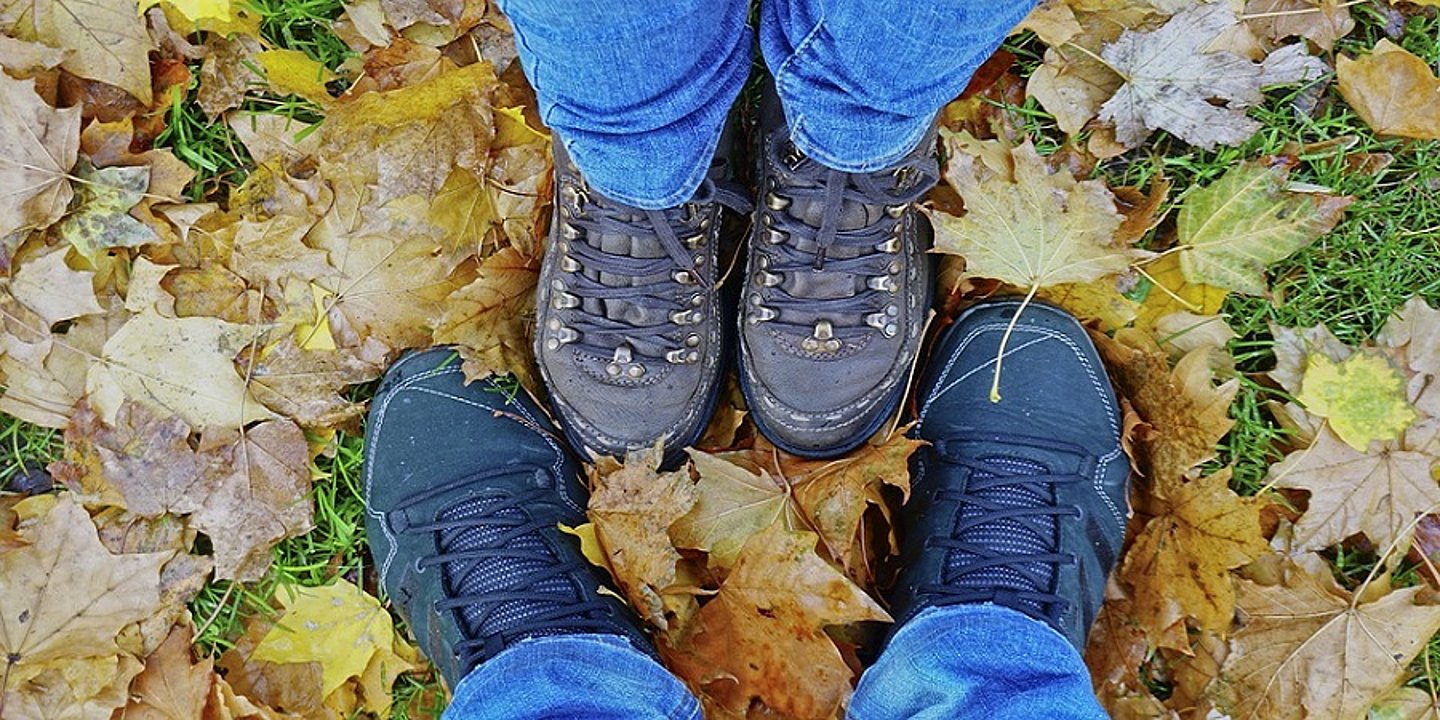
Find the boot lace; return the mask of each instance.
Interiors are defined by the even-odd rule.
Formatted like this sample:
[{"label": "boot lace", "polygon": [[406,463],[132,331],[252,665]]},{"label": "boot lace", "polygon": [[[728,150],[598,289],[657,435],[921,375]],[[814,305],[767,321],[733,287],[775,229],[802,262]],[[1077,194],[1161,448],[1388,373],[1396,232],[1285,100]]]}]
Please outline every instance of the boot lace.
[{"label": "boot lace", "polygon": [[971,470],[963,490],[941,489],[936,499],[958,503],[951,535],[926,539],[927,546],[948,549],[940,583],[920,587],[919,591],[933,595],[935,605],[969,604],[990,602],[1015,609],[1058,627],[1069,603],[1055,592],[1059,567],[1077,563],[1075,555],[1058,552],[1060,519],[1080,516],[1079,508],[1057,502],[1058,486],[1085,482],[1080,474],[1054,473],[1034,460],[1004,455],[971,456],[961,445],[966,440],[982,440],[1010,445],[1024,445],[1085,455],[1083,448],[1047,439],[1009,434],[992,435],[937,440],[933,449],[943,462]]},{"label": "boot lace", "polygon": [[840,348],[840,340],[875,330],[890,338],[897,333],[898,306],[893,303],[903,265],[899,260],[906,213],[911,204],[924,196],[938,179],[938,163],[933,156],[912,157],[895,168],[869,173],[849,173],[831,169],[804,156],[787,140],[768,143],[769,163],[779,174],[767,179],[761,214],[763,247],[753,282],[771,290],[767,298],[752,294],[749,323],[771,322],[805,331],[815,326],[815,337],[831,343],[830,351]]},{"label": "boot lace", "polygon": [[[737,187],[727,182],[707,178],[691,201],[665,210],[641,210],[590,193],[582,182],[563,182],[557,200],[560,204],[560,276],[552,281],[552,306],[558,309],[575,309],[567,325],[556,319],[547,346],[551,351],[570,344],[581,351],[601,357],[615,355],[611,367],[641,376],[645,368],[634,356],[664,360],[675,365],[699,362],[700,335],[689,329],[705,320],[713,282],[715,252],[703,246],[714,236],[710,226],[717,218],[716,205],[746,214],[751,204]],[[636,257],[628,253],[630,241],[619,249],[604,239],[618,237],[632,240],[653,238],[664,253],[661,257]]]},{"label": "boot lace", "polygon": [[[554,521],[534,520],[524,508],[538,502],[554,501],[554,484],[516,492],[466,498],[445,506],[433,521],[403,527],[402,534],[434,536],[436,552],[417,559],[417,569],[440,567],[445,598],[435,603],[436,613],[454,612],[465,639],[454,647],[462,667],[469,668],[523,638],[588,632],[617,634],[613,608],[594,596],[588,601],[574,578],[589,571],[582,556],[562,561],[545,543],[539,532],[554,528]],[[475,484],[503,476],[549,474],[548,470],[535,465],[513,465],[475,474],[410,498],[396,509],[401,511],[460,484]]]}]

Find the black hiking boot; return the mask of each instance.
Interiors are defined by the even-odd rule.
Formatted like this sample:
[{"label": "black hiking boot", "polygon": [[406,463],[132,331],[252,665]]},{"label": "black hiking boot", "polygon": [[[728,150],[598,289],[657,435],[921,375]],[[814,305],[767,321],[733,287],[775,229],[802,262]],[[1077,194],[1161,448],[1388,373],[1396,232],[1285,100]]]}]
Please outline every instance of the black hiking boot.
[{"label": "black hiking boot", "polygon": [[464,386],[459,359],[449,349],[439,348],[406,356],[389,369],[373,401],[368,420],[364,461],[367,536],[382,590],[396,606],[421,647],[452,688],[478,664],[525,638],[584,633],[617,634],[653,657],[655,651],[629,610],[609,595],[600,594],[599,572],[583,558],[575,538],[563,534],[557,526],[584,524],[587,495],[579,480],[579,468],[544,415],[517,385],[492,377]]},{"label": "black hiking boot", "polygon": [[912,206],[934,185],[938,176],[933,131],[898,165],[868,174],[835,171],[801,154],[793,145],[773,88],[767,94],[761,109],[758,182],[760,192],[742,294],[739,377],[756,425],[777,447],[803,457],[829,457],[849,451],[874,434],[897,408],[919,349],[930,300],[929,224]]},{"label": "black hiking boot", "polygon": [[723,206],[748,212],[749,202],[727,185],[725,159],[719,159],[694,199],[673,209],[644,211],[604,197],[590,189],[559,141],[554,144],[556,181],[555,213],[538,285],[535,353],[558,421],[577,451],[622,456],[629,450],[648,448],[663,438],[667,457],[673,462],[704,430],[719,394],[727,332],[717,279]]},{"label": "black hiking boot", "polygon": [[916,396],[920,404],[918,434],[933,444],[917,452],[912,461],[912,496],[902,512],[902,571],[892,609],[898,626],[928,606],[992,603],[1018,610],[1055,628],[1081,651],[1103,598],[1106,579],[1121,549],[1127,513],[1128,462],[1120,446],[1120,408],[1096,350],[1081,325],[1058,307],[1032,303],[1021,315],[1008,342],[1002,368],[999,403],[988,398],[1000,339],[1020,303],[1003,299],[967,309],[938,342]]}]

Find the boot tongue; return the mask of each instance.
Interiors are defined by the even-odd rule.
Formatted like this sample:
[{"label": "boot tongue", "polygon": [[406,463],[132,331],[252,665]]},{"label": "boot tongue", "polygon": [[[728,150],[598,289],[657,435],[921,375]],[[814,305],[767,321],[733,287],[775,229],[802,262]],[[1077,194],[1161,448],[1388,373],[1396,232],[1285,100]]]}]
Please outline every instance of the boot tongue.
[{"label": "boot tongue", "polygon": [[[884,213],[884,207],[880,205],[869,205],[846,198],[840,205],[837,228],[842,231],[855,230],[867,227],[879,221]],[[819,228],[827,209],[820,199],[796,198],[786,210],[790,216],[813,228]]]},{"label": "boot tongue", "polygon": [[[1054,514],[984,519],[988,515],[1004,510],[1054,506],[1054,488],[1041,483],[1022,484],[1018,482],[966,491],[976,501],[963,504],[952,536],[961,542],[991,549],[1000,556],[1053,555],[1058,544],[1058,527]],[[966,571],[968,566],[987,557],[956,548],[946,555],[945,574],[955,578],[952,585],[980,590],[1000,589],[1017,592],[1049,594],[1054,591],[1055,565],[1043,562],[1026,562],[994,565]],[[1029,459],[991,455],[980,459],[1009,476],[1034,476],[1048,473],[1047,467]],[[1039,617],[1045,617],[1047,609],[1039,602],[1022,598],[1016,601]],[[976,469],[971,476],[971,482],[993,480],[1001,475]]]}]

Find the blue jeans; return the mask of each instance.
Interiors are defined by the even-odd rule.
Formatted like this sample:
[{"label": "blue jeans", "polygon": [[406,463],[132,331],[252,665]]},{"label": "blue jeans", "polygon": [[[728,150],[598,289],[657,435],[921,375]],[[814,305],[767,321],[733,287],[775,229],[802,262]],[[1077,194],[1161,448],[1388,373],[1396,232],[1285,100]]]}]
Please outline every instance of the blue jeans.
[{"label": "blue jeans", "polygon": [[[854,720],[1070,720],[1106,719],[1092,692],[1088,673],[1077,651],[1053,628],[1018,612],[992,604],[927,609],[901,627],[875,664],[864,673],[850,704],[848,717]],[[656,662],[617,638],[590,635],[541,638],[521,642],[479,666],[459,683],[443,720],[700,720],[700,706],[684,685]]]},{"label": "blue jeans", "polygon": [[[658,209],[682,204],[698,189],[716,150],[725,118],[750,72],[753,41],[746,17],[750,0],[498,0],[514,26],[521,63],[537,93],[542,120],[553,129],[590,185],[605,196],[642,208]],[[894,164],[919,143],[939,109],[963,90],[973,73],[1035,4],[1032,0],[762,0],[759,45],[775,81],[795,145],[808,156],[834,169],[850,172],[872,171]]]}]

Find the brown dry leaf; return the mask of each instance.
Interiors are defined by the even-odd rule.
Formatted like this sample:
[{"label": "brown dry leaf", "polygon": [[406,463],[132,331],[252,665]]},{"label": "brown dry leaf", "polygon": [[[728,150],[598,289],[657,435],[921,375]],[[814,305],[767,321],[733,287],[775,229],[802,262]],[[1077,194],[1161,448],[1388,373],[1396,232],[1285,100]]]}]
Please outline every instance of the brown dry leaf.
[{"label": "brown dry leaf", "polygon": [[188,626],[176,626],[162,645],[145,660],[145,669],[133,681],[130,688],[130,700],[123,713],[124,720],[194,720],[200,716],[209,698],[214,677],[213,661],[208,657],[192,664],[191,653],[192,629]]},{"label": "brown dry leaf", "polygon": [[1411,298],[1389,318],[1376,338],[1381,346],[1391,349],[1392,354],[1410,370],[1417,374],[1440,375],[1440,312],[1430,307],[1423,298],[1417,296]]},{"label": "brown dry leaf", "polygon": [[1440,606],[1414,604],[1421,587],[1398,590],[1370,603],[1347,597],[1329,577],[1317,578],[1296,568],[1283,585],[1264,586],[1240,579],[1238,604],[1241,627],[1230,639],[1230,653],[1211,692],[1220,708],[1236,718],[1274,718],[1278,720],[1299,720],[1303,718],[1362,718],[1378,698],[1408,678],[1408,665],[1440,627]]},{"label": "brown dry leaf", "polygon": [[480,63],[440,75],[429,82],[395,91],[368,93],[350,102],[337,104],[326,120],[326,133],[321,150],[324,157],[346,165],[346,171],[370,178],[376,189],[375,203],[382,204],[414,193],[431,200],[456,166],[480,173],[485,167],[495,124],[486,95],[497,81],[491,66]]},{"label": "brown dry leaf", "polygon": [[696,609],[693,595],[670,595],[665,591],[676,582],[676,565],[682,558],[671,544],[667,531],[671,524],[690,511],[697,501],[697,490],[686,469],[662,473],[656,470],[662,458],[663,451],[658,447],[650,451],[631,453],[622,466],[607,457],[591,469],[592,491],[586,514],[595,525],[595,533],[609,561],[609,567],[622,592],[643,619],[658,630],[669,630],[671,616],[688,617]]},{"label": "brown dry leaf", "polygon": [[1207,349],[1213,351],[1212,360],[1218,355],[1228,359],[1224,352],[1229,342],[1238,337],[1222,315],[1199,315],[1182,311],[1159,317],[1154,324],[1158,344],[1167,349],[1174,360],[1198,349]]},{"label": "brown dry leaf", "polygon": [[61,246],[39,257],[28,260],[15,271],[9,290],[18,302],[35,312],[48,326],[84,315],[101,313],[105,311],[98,303],[93,287],[94,272],[71,269],[66,263],[68,248]]},{"label": "brown dry leaf", "polygon": [[671,525],[669,535],[675,547],[708,551],[710,568],[728,569],[734,566],[742,549],[751,537],[773,525],[782,525],[789,532],[807,527],[787,484],[774,478],[766,471],[750,472],[722,458],[692,449],[689,453],[695,470],[700,478],[694,507]]},{"label": "brown dry leaf", "polygon": [[1440,81],[1425,61],[1386,39],[1381,39],[1370,54],[1357,60],[1342,55],[1337,62],[1338,87],[1343,98],[1372,129],[1381,134],[1427,139],[1440,139],[1440,114],[1434,110],[1440,101]]},{"label": "brown dry leaf", "polygon": [[874,560],[860,535],[862,519],[866,510],[872,506],[884,509],[887,505],[880,488],[885,485],[897,488],[908,498],[910,484],[908,458],[926,442],[911,437],[901,428],[880,442],[873,441],[837,460],[821,463],[803,477],[789,477],[795,498],[811,529],[817,532],[827,555],[840,563],[853,578],[868,577]]},{"label": "brown dry leaf", "polygon": [[127,625],[144,619],[160,611],[159,570],[173,553],[158,553],[113,555],[104,548],[87,513],[68,496],[63,496],[36,524],[20,531],[30,545],[0,553],[0,596],[5,598],[4,612],[0,614],[0,650],[8,658],[6,671],[12,682],[22,682],[56,660],[114,655],[121,651],[115,637]]},{"label": "brown dry leaf", "polygon": [[1065,44],[1051,46],[1046,50],[1042,65],[1036,68],[1027,82],[1026,91],[1054,116],[1061,131],[1074,136],[1099,112],[1100,108],[1123,84],[1124,79],[1097,57],[1101,46],[1114,41],[1126,27],[1120,22],[1104,21],[1105,13],[1081,13],[1077,18],[1083,31]]},{"label": "brown dry leaf", "polygon": [[[199,73],[199,88],[197,94],[197,103],[211,120],[242,104],[245,94],[251,87],[264,84],[253,58],[264,49],[255,38],[245,35],[228,36],[222,33],[208,35],[206,45],[208,51]],[[262,161],[267,158],[255,156],[256,161]]]},{"label": "brown dry leaf", "polygon": [[65,461],[51,468],[58,480],[62,480],[86,502],[92,504],[119,505],[142,517],[157,517],[167,513],[186,515],[201,509],[213,491],[215,478],[207,472],[210,460],[190,448],[191,427],[177,417],[157,417],[141,405],[127,401],[119,409],[114,426],[106,425],[87,403],[81,402],[65,431]]},{"label": "brown dry leaf", "polygon": [[1180,482],[1190,469],[1214,456],[1216,443],[1228,432],[1233,423],[1228,414],[1228,409],[1239,387],[1238,380],[1232,379],[1215,386],[1208,363],[1209,350],[1202,348],[1183,356],[1172,372],[1166,353],[1159,349],[1149,337],[1137,331],[1120,331],[1114,340],[1099,334],[1094,337],[1114,381],[1152,431],[1137,441],[1139,466],[1162,493],[1166,484]]},{"label": "brown dry leaf", "polygon": [[1258,35],[1271,43],[1288,37],[1297,36],[1311,40],[1320,48],[1327,51],[1332,49],[1336,41],[1348,35],[1356,26],[1349,11],[1349,5],[1338,0],[1249,0],[1245,7],[1245,23]]},{"label": "brown dry leaf", "polygon": [[1321,429],[1312,446],[1292,453],[1271,468],[1267,483],[1276,487],[1310,490],[1309,507],[1294,526],[1294,546],[1297,551],[1321,550],[1361,532],[1380,548],[1397,547],[1401,555],[1408,546],[1416,517],[1440,509],[1440,489],[1431,473],[1433,458],[1424,453],[1387,447],[1361,452],[1352,448],[1327,427]]},{"label": "brown dry leaf", "polygon": [[477,378],[493,373],[511,372],[520,377],[527,387],[538,388],[530,341],[534,320],[535,286],[540,272],[537,258],[527,257],[514,247],[506,247],[483,261],[473,282],[450,295],[443,303],[444,310],[434,325],[434,343],[460,345],[465,361],[466,378]]},{"label": "brown dry leaf", "polygon": [[216,474],[216,490],[192,517],[194,527],[210,536],[214,549],[216,578],[254,581],[262,576],[271,562],[270,548],[279,540],[303,534],[313,527],[314,520],[310,497],[309,452],[304,433],[287,419],[262,422],[229,438],[202,438],[201,450],[218,454],[209,471]]},{"label": "brown dry leaf", "polygon": [[[257,613],[245,620],[245,631],[232,648],[222,653],[216,664],[223,673],[223,678],[216,683],[221,687],[223,705],[233,708],[232,713],[241,717],[257,716],[268,719],[266,712],[273,708],[312,720],[340,720],[323,708],[324,698],[321,692],[323,669],[319,662],[291,663],[273,663],[256,660],[251,657],[259,643],[276,624],[271,619]],[[257,702],[271,707],[256,706]]]},{"label": "brown dry leaf", "polygon": [[[36,92],[34,80],[19,81],[0,71],[0,239],[20,229],[48,227],[63,215],[74,193],[66,175],[78,160],[80,117],[79,107],[58,110],[47,105]],[[0,5],[0,22],[5,9]]]},{"label": "brown dry leaf", "polygon": [[70,51],[60,66],[74,75],[103,82],[124,89],[147,107],[153,102],[148,52],[153,48],[143,18],[131,3],[116,3],[111,0],[0,0],[0,30],[21,40],[36,41]]},{"label": "brown dry leaf", "polygon": [[128,654],[69,658],[44,665],[28,678],[11,673],[4,698],[6,718],[49,720],[108,720],[115,711],[123,708],[128,700],[127,689],[131,681],[142,669],[141,662]]},{"label": "brown dry leaf", "polygon": [[1063,0],[1042,0],[1012,32],[1023,30],[1033,31],[1047,46],[1053,47],[1065,44],[1083,31],[1072,8]]},{"label": "brown dry leaf", "polygon": [[1010,150],[993,141],[978,141],[967,133],[941,131],[949,151],[945,178],[966,200],[966,215],[958,218],[938,210],[928,211],[936,230],[935,250],[965,256],[968,273],[1028,288],[1094,280],[1122,270],[1148,253],[1114,243],[1114,235],[1124,219],[1116,210],[1113,196],[1100,180],[1079,181],[1066,170],[1050,172],[1029,142]]},{"label": "brown dry leaf", "polygon": [[1148,511],[1154,514],[1125,556],[1121,570],[1121,580],[1132,589],[1134,616],[1154,644],[1188,651],[1183,621],[1192,617],[1199,628],[1224,634],[1229,628],[1234,614],[1234,586],[1229,570],[1248,563],[1269,549],[1261,533],[1260,504],[1251,498],[1240,498],[1228,488],[1229,469],[1195,479],[1183,478],[1157,483],[1157,497],[1147,499]]},{"label": "brown dry leaf", "polygon": [[1196,146],[1209,149],[1219,144],[1237,145],[1247,141],[1261,125],[1245,116],[1245,109],[1262,102],[1261,86],[1317,78],[1329,69],[1321,60],[1306,54],[1303,44],[1291,45],[1271,53],[1262,64],[1224,50],[1212,50],[1212,43],[1239,22],[1228,2],[1193,4],[1174,16],[1156,31],[1127,31],[1099,54],[1126,81],[1100,109],[1099,119],[1115,123],[1117,139],[1127,148],[1142,144],[1152,130],[1163,129]]},{"label": "brown dry leaf", "polygon": [[823,628],[865,621],[889,621],[889,616],[859,588],[814,553],[816,537],[810,533],[795,533],[774,524],[747,541],[732,571],[715,597],[701,609],[690,641],[665,653],[672,668],[706,699],[708,706],[743,717],[754,699],[785,717],[820,720],[831,717],[850,694],[853,672]]},{"label": "brown dry leaf", "polygon": [[339,427],[353,423],[364,411],[363,405],[351,400],[345,392],[349,387],[376,379],[383,373],[385,349],[371,339],[355,353],[304,350],[298,345],[293,335],[286,335],[274,344],[254,352],[243,352],[238,361],[254,397],[269,408],[307,428]]}]

